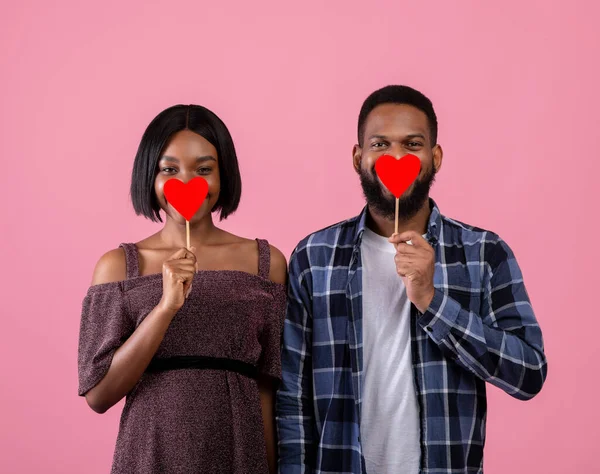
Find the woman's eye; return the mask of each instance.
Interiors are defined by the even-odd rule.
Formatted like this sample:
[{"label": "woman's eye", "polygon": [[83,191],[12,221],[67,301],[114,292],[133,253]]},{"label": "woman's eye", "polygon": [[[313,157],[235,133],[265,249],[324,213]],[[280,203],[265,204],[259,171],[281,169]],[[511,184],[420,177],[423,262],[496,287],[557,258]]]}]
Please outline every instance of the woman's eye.
[{"label": "woman's eye", "polygon": [[205,168],[201,168],[198,170],[199,172],[204,174],[209,173],[212,171],[212,168],[208,167],[203,167]]},{"label": "woman's eye", "polygon": [[165,167],[160,170],[163,172],[169,173],[176,172],[176,169],[171,167]]}]

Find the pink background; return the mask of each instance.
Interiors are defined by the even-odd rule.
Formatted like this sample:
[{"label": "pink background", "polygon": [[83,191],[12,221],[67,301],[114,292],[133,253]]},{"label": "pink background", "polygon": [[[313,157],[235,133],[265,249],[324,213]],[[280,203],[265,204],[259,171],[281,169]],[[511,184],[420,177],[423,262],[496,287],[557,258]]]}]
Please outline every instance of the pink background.
[{"label": "pink background", "polygon": [[549,378],[543,392],[531,402],[519,402],[489,387],[489,421],[485,463],[486,473],[588,473],[597,470],[598,425],[597,336],[600,327],[593,267],[598,265],[598,166],[600,93],[598,7],[595,1],[425,2],[377,1],[279,2],[260,4],[242,1],[48,2],[31,0],[4,4],[0,21],[0,114],[2,229],[0,380],[0,471],[8,473],[107,473],[110,467],[121,405],[99,417],[77,395],[76,355],[81,303],[98,256],[123,241],[136,241],[158,230],[158,226],[135,216],[128,200],[130,169],[143,130],[158,111],[177,103],[199,103],[215,110],[229,126],[237,146],[244,183],[242,206],[223,227],[247,237],[265,236],[288,256],[297,242],[309,232],[358,213],[364,203],[350,157],[360,105],[371,91],[389,83],[404,83],[420,89],[431,98],[438,113],[445,162],[432,193],[444,214],[497,232],[515,249],[544,335],[549,363]]}]

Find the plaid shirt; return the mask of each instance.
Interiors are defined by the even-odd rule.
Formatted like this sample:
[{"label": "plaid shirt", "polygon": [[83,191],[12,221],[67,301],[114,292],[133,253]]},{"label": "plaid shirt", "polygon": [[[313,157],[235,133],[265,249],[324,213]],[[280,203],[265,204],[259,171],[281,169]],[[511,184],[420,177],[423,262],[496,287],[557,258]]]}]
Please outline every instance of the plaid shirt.
[{"label": "plaid shirt", "polygon": [[[431,210],[426,239],[435,248],[434,299],[423,315],[412,304],[411,317],[411,343],[414,381],[420,414],[421,474],[482,473],[486,412],[486,381],[518,399],[529,400],[541,390],[547,371],[541,332],[533,312],[515,256],[506,243],[493,233],[466,225],[441,215],[434,202],[430,200]],[[360,215],[312,234],[300,242],[291,256],[288,304],[283,336],[282,362],[283,378],[277,397],[277,424],[279,440],[279,474],[322,473],[366,473],[361,452],[360,423],[363,364],[362,357],[362,285],[361,242],[367,211],[366,207]]]}]

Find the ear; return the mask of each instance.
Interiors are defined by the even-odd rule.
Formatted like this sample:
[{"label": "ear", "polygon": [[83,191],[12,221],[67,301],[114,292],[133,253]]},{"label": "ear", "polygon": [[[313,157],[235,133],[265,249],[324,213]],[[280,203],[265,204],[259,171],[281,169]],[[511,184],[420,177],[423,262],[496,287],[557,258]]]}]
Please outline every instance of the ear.
[{"label": "ear", "polygon": [[360,170],[361,163],[362,157],[362,148],[357,144],[358,145],[354,145],[352,154],[353,156],[353,166],[357,174]]},{"label": "ear", "polygon": [[434,146],[433,151],[433,162],[436,172],[437,173],[440,169],[442,165],[443,157],[443,151],[442,146],[438,144]]}]

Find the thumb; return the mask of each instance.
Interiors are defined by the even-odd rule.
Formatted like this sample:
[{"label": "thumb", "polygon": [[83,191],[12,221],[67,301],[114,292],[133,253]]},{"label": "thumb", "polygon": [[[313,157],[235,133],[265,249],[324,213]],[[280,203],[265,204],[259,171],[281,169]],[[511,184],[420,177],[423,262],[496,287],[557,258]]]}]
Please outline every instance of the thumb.
[{"label": "thumb", "polygon": [[195,265],[196,273],[198,270],[198,264],[196,254],[196,247],[192,246],[191,245],[190,250],[194,255],[195,259],[196,257]]}]

